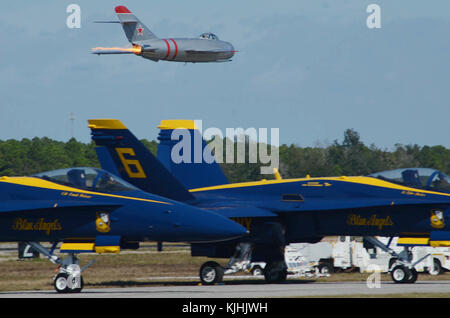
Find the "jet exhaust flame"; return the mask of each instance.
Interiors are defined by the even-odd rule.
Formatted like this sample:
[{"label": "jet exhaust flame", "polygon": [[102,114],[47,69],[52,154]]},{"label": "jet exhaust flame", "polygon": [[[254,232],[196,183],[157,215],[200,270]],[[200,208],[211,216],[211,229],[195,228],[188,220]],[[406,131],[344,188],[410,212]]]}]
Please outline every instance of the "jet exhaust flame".
[{"label": "jet exhaust flame", "polygon": [[97,47],[92,49],[92,53],[95,54],[112,54],[125,53],[123,54],[133,53],[137,55],[141,55],[142,51],[142,47],[138,45],[133,45],[133,47],[131,48],[111,47],[107,48],[108,47]]}]

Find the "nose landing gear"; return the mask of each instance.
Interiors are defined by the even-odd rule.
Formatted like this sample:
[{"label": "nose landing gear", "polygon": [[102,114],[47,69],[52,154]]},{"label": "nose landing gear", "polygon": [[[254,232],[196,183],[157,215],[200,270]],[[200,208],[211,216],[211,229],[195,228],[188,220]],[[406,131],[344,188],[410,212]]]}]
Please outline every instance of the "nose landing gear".
[{"label": "nose landing gear", "polygon": [[432,254],[428,254],[416,261],[417,262],[412,263],[412,255],[410,247],[404,247],[404,251],[398,254],[391,248],[389,247],[390,243],[386,245],[381,242],[377,239],[373,237],[364,237],[364,239],[377,246],[383,250],[387,252],[397,260],[393,263],[389,270],[392,279],[394,283],[415,283],[417,279],[418,274],[414,266],[421,262],[429,256]]},{"label": "nose landing gear", "polygon": [[95,259],[82,268],[80,268],[78,259],[75,254],[71,253],[65,258],[61,259],[55,255],[53,255],[53,252],[56,247],[56,242],[50,250],[46,248],[40,244],[36,242],[26,242],[30,245],[35,249],[47,257],[51,262],[55,264],[59,264],[58,272],[53,278],[53,285],[55,289],[58,293],[79,293],[83,289],[84,285],[83,279],[81,273],[87,268],[95,262]]}]

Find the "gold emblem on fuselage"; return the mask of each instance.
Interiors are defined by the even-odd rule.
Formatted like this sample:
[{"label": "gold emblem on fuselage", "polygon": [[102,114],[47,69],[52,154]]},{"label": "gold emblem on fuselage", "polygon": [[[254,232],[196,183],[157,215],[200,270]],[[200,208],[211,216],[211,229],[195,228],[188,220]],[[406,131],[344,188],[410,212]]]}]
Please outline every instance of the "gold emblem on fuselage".
[{"label": "gold emblem on fuselage", "polygon": [[109,213],[103,212],[99,212],[97,213],[96,222],[96,228],[98,232],[105,233],[109,232],[111,230],[110,226],[110,222]]},{"label": "gold emblem on fuselage", "polygon": [[445,227],[444,215],[443,211],[439,210],[432,210],[431,213],[430,219],[431,227],[435,228],[436,229],[441,229]]}]

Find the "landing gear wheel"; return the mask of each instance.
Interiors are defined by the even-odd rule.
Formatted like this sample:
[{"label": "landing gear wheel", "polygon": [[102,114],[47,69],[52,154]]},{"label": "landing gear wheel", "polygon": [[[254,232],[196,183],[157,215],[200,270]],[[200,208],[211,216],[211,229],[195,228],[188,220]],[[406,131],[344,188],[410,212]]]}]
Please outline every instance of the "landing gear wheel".
[{"label": "landing gear wheel", "polygon": [[263,274],[263,268],[262,270],[261,266],[257,265],[252,268],[252,273],[254,276],[258,276]]},{"label": "landing gear wheel", "polygon": [[285,281],[287,277],[287,271],[285,267],[286,266],[279,266],[279,264],[275,263],[268,263],[264,269],[264,276],[267,283],[279,283]]},{"label": "landing gear wheel", "polygon": [[331,275],[329,274],[333,273],[333,268],[331,264],[324,263],[326,264],[320,264],[318,267],[320,274],[325,275]]},{"label": "landing gear wheel", "polygon": [[[83,278],[79,275],[79,283],[77,283],[78,278],[72,276],[66,273],[58,273],[54,279],[54,285],[53,283],[55,290],[59,293],[80,293],[84,286]],[[73,288],[70,286],[74,286],[77,285],[80,287]]]},{"label": "landing gear wheel", "polygon": [[438,275],[442,273],[443,272],[441,264],[439,260],[435,259],[433,259],[433,267],[428,270],[429,274],[434,275]]},{"label": "landing gear wheel", "polygon": [[69,290],[67,278],[68,278],[68,274],[64,273],[58,273],[54,279],[54,285],[53,283],[55,290],[59,293],[67,293]]},{"label": "landing gear wheel", "polygon": [[203,264],[200,269],[200,279],[203,285],[212,285],[221,282],[223,279],[224,271],[222,267],[217,263],[212,261],[210,261]]},{"label": "landing gear wheel", "polygon": [[391,276],[394,282],[397,283],[414,283],[417,279],[417,271],[414,269],[410,269],[403,265],[396,265],[391,272]]},{"label": "landing gear wheel", "polygon": [[[71,289],[70,288],[68,292],[73,293],[78,293],[82,291],[80,290],[82,290],[84,286],[84,282],[82,276],[79,276],[79,287],[77,288]],[[72,283],[74,284],[76,283],[75,279],[74,277]]]},{"label": "landing gear wheel", "polygon": [[417,281],[418,275],[417,270],[415,268],[411,268],[413,269],[410,269],[411,276],[408,279],[407,283],[415,283]]}]

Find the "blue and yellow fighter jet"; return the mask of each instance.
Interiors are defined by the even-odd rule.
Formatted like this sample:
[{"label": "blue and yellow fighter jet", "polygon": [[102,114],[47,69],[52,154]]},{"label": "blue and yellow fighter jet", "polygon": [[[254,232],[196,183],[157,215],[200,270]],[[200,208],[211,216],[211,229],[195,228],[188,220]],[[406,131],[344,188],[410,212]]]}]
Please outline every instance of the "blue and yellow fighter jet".
[{"label": "blue and yellow fighter jet", "polygon": [[[443,173],[429,173],[422,181],[426,187],[417,187],[418,181],[411,168],[403,172],[387,172],[369,176],[284,179],[268,180],[229,184],[218,163],[199,161],[175,163],[171,160],[171,153],[175,146],[185,134],[171,134],[177,129],[188,129],[191,146],[200,140],[204,154],[211,151],[192,121],[184,120],[166,120],[161,122],[157,160],[119,120],[103,120],[101,128],[91,122],[92,138],[96,143],[98,156],[103,168],[117,174],[147,192],[169,197],[212,213],[218,213],[241,223],[250,230],[250,235],[233,241],[216,243],[191,244],[191,255],[196,256],[231,258],[225,268],[214,262],[205,262],[200,271],[200,278],[204,284],[219,282],[223,276],[244,264],[257,261],[267,262],[264,273],[267,282],[283,281],[287,274],[283,251],[285,244],[297,242],[317,242],[325,236],[341,235],[362,236],[368,241],[390,253],[397,260],[390,269],[392,279],[399,283],[414,283],[418,275],[410,253],[397,253],[374,237],[378,236],[399,237],[399,243],[403,244],[408,252],[410,247],[415,245],[450,246],[450,193],[440,192],[442,188],[433,187],[434,181],[450,181]],[[399,174],[405,179],[393,177]]]},{"label": "blue and yellow fighter jet", "polygon": [[[117,253],[124,248],[137,249],[140,241],[172,241],[205,242],[232,239],[247,233],[246,228],[216,213],[209,213],[192,206],[142,191],[118,177],[98,168],[77,167],[40,173],[29,177],[0,177],[0,241],[10,241],[28,242],[33,248],[47,256],[50,261],[60,265],[59,272],[54,278],[54,286],[57,292],[79,292],[84,287],[81,273],[89,264],[81,269],[76,254],[89,252],[100,253]],[[53,254],[58,242],[62,242],[60,252],[70,254],[64,260]],[[49,242],[54,243],[50,250],[37,242]]]}]

